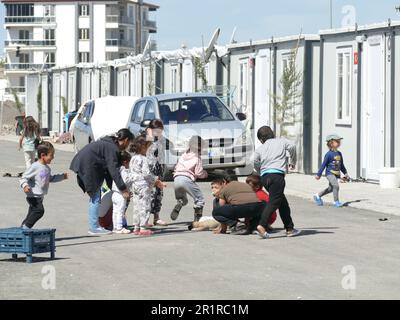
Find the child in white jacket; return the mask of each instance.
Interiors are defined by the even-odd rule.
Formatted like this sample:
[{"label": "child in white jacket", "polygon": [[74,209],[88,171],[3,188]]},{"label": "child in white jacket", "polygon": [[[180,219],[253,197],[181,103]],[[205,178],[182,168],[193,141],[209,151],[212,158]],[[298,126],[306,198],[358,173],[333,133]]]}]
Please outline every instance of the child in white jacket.
[{"label": "child in white jacket", "polygon": [[201,158],[201,153],[205,142],[198,136],[193,136],[189,142],[189,150],[181,156],[175,168],[174,175],[174,186],[177,203],[171,214],[171,219],[175,221],[178,217],[182,207],[188,204],[187,193],[194,199],[194,221],[199,221],[202,216],[203,208],[205,204],[204,197],[199,187],[196,183],[196,179],[204,179],[208,177],[208,173],[203,168]]},{"label": "child in white jacket", "polygon": [[[113,220],[113,233],[120,234],[129,234],[132,232],[123,226],[126,225],[126,213],[128,202],[122,195],[121,191],[118,188],[114,181],[112,186]],[[128,189],[130,189],[132,185],[132,180],[129,171],[129,164],[131,159],[131,155],[127,152],[123,151],[120,156],[120,160],[122,165],[120,169],[121,176]]]}]

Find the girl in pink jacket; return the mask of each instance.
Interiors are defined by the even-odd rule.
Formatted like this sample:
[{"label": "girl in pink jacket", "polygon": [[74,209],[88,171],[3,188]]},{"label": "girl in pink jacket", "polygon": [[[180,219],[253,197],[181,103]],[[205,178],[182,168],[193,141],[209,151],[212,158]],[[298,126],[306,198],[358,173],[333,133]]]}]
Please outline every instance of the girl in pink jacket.
[{"label": "girl in pink jacket", "polygon": [[175,196],[177,201],[176,205],[171,213],[171,219],[176,221],[183,206],[187,206],[188,202],[187,193],[194,199],[194,221],[198,221],[202,216],[203,208],[205,204],[204,197],[199,187],[196,183],[196,179],[204,179],[208,177],[208,173],[203,168],[201,159],[201,155],[204,144],[204,141],[198,136],[193,136],[189,142],[189,150],[181,156],[175,168],[174,175],[174,182]]}]

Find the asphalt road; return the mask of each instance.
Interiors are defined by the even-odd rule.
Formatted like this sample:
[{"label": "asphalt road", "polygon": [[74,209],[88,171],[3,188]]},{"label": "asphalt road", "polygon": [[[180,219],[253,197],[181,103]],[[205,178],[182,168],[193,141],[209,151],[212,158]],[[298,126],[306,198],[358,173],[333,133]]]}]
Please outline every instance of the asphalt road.
[{"label": "asphalt road", "polygon": [[[46,213],[37,228],[55,227],[57,231],[57,260],[50,261],[47,254],[38,255],[31,266],[22,258],[15,262],[11,260],[9,255],[0,253],[0,299],[226,299],[400,299],[400,248],[399,217],[391,217],[385,222],[380,222],[381,214],[348,208],[338,209],[331,207],[317,208],[310,202],[290,197],[296,227],[303,230],[303,235],[296,238],[285,238],[282,230],[269,240],[262,240],[255,236],[214,235],[210,232],[194,233],[187,231],[185,223],[191,219],[192,211],[189,206],[184,209],[177,223],[157,230],[157,234],[150,238],[138,238],[134,236],[119,236],[87,237],[87,197],[78,189],[73,174],[69,181],[51,185],[49,194],[45,200]],[[23,192],[19,188],[17,178],[0,178],[0,228],[18,226],[26,214],[27,206]],[[15,144],[0,141],[0,173],[21,171],[24,167],[23,154],[17,152]],[[66,171],[72,157],[71,153],[57,151],[52,169],[54,173]],[[169,213],[174,204],[173,189],[169,183],[166,193],[162,217],[168,220]],[[210,214],[211,197],[208,183],[202,183],[201,187],[207,198],[206,214]],[[277,221],[276,227],[281,228],[281,222]]]}]

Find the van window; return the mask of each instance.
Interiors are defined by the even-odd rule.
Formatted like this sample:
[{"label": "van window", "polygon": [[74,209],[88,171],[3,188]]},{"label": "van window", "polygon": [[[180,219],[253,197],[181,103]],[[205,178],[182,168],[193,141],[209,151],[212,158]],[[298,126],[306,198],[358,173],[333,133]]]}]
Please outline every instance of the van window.
[{"label": "van window", "polygon": [[146,107],[144,115],[143,120],[154,120],[156,118],[155,113],[155,106],[153,102],[152,101],[148,101]]},{"label": "van window", "polygon": [[136,104],[134,110],[131,120],[131,122],[137,123],[141,123],[144,113],[145,109],[144,111],[147,101],[145,100],[143,101],[141,101]]}]

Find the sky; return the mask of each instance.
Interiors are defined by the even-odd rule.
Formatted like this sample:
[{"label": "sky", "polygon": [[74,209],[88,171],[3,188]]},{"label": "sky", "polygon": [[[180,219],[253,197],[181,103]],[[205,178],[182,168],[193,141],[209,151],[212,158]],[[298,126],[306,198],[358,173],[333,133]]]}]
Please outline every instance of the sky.
[{"label": "sky", "polygon": [[[303,34],[312,34],[324,29],[330,29],[330,0],[228,0],[146,0],[149,2],[157,4],[161,7],[158,12],[152,14],[152,19],[156,20],[158,25],[158,33],[152,38],[158,41],[158,50],[171,50],[179,48],[184,44],[189,47],[201,46],[203,35],[205,44],[207,44],[216,28],[221,28],[221,36],[217,44],[221,45],[229,43],[235,26],[237,30],[235,40],[239,42],[253,40],[261,40],[281,36],[298,35],[302,29]],[[333,27],[338,28],[347,23],[355,21],[361,25],[387,21],[387,19],[400,20],[400,13],[396,12],[395,7],[400,5],[400,0],[333,0]],[[0,42],[0,56],[3,52],[4,31],[1,27]],[[0,21],[4,22],[4,6],[0,4]]]}]

